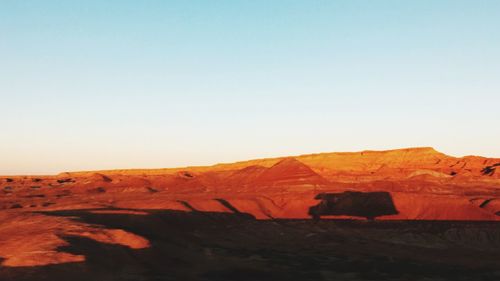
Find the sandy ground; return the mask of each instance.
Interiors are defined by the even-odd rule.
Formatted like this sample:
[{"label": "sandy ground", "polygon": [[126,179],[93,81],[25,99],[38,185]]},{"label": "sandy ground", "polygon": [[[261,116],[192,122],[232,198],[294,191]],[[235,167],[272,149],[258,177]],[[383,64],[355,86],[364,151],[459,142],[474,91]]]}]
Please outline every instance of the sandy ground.
[{"label": "sandy ground", "polygon": [[459,158],[447,156],[428,147],[377,152],[333,153],[256,160],[205,167],[147,170],[122,170],[67,173],[49,176],[0,176],[0,280],[316,280],[500,280],[500,163],[500,159],[471,156]]},{"label": "sandy ground", "polygon": [[69,243],[58,249],[73,255],[82,255],[86,257],[84,261],[54,265],[29,267],[0,267],[0,275],[4,281],[15,280],[500,280],[500,224],[495,222],[381,221],[322,220],[318,222],[310,220],[257,220],[247,214],[150,210],[147,214],[80,211],[74,210],[50,212],[45,215],[58,218],[66,218],[111,229],[122,229],[144,238],[150,243],[150,247],[134,249],[123,245],[100,242],[86,237],[69,235],[61,237]]}]

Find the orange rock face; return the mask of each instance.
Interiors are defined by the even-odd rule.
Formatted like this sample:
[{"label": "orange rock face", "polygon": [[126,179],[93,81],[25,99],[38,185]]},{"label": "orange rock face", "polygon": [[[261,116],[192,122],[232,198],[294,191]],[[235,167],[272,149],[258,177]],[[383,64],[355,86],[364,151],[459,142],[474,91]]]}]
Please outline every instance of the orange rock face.
[{"label": "orange rock face", "polygon": [[[258,219],[310,218],[310,208],[319,204],[332,204],[314,198],[321,193],[340,194],[347,191],[374,192],[388,192],[398,214],[381,216],[376,218],[382,220],[471,220],[500,221],[500,159],[471,156],[460,158],[448,156],[429,148],[411,148],[388,151],[368,151],[352,153],[326,153],[283,158],[264,159],[202,167],[149,170],[123,170],[65,173],[54,176],[0,176],[0,254],[3,266],[30,266],[83,261],[86,257],[57,250],[67,244],[61,237],[73,236],[89,238],[103,243],[117,244],[134,249],[149,248],[149,240],[121,229],[108,229],[74,220],[69,217],[61,217],[50,215],[54,211],[87,210],[95,214],[121,214],[148,215],[147,210],[175,210],[187,212],[221,212],[250,214]],[[364,219],[346,214],[338,218]],[[353,203],[352,208],[358,208],[360,203]]]}]

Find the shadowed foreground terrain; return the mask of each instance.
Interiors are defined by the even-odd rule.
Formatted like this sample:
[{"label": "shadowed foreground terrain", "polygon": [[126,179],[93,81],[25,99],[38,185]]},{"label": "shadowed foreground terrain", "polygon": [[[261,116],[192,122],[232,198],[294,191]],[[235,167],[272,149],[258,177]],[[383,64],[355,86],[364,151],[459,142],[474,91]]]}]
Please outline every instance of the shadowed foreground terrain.
[{"label": "shadowed foreground terrain", "polygon": [[94,212],[88,210],[46,212],[50,216],[63,217],[109,228],[120,228],[146,238],[150,243],[150,247],[138,249],[98,242],[92,239],[74,236],[63,237],[69,244],[58,249],[75,255],[85,255],[86,261],[53,265],[29,267],[0,267],[1,280],[222,280],[500,280],[500,224],[493,222],[428,221],[383,221],[323,220],[316,222],[309,220],[255,220],[251,215],[207,212],[193,212],[158,210],[151,210],[144,214],[129,214],[123,210],[119,212]]}]

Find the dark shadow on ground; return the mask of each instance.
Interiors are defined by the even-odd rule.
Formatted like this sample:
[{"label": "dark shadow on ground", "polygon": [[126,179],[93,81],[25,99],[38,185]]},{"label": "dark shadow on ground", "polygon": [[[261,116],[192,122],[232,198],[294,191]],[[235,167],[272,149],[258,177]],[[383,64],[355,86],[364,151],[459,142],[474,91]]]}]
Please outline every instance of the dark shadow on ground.
[{"label": "dark shadow on ground", "polygon": [[309,215],[315,219],[320,219],[321,216],[338,215],[353,216],[364,217],[369,220],[373,220],[377,217],[387,215],[395,215],[399,213],[396,208],[390,193],[381,191],[377,192],[368,192],[347,191],[340,193],[320,193],[314,198],[322,201],[318,204],[309,208]]},{"label": "dark shadow on ground", "polygon": [[[120,228],[144,237],[150,241],[151,247],[145,249],[135,250],[123,246],[100,243],[87,238],[70,236],[65,238],[70,246],[60,247],[62,251],[86,256],[86,262],[34,267],[16,268],[0,267],[0,281],[48,280],[53,281],[121,280],[326,280],[500,280],[500,228],[498,223],[389,221],[350,221],[322,220],[317,222],[310,220],[255,220],[252,216],[242,213],[187,212],[167,210],[146,211],[149,215],[92,213],[87,210],[64,211],[45,212],[46,215],[69,217],[108,228]],[[492,240],[477,244],[477,237],[483,237],[485,232]]]},{"label": "dark shadow on ground", "polygon": [[228,201],[224,199],[218,198],[213,200],[217,201],[229,210],[236,214],[242,214],[241,212]]},{"label": "dark shadow on ground", "polygon": [[189,210],[193,212],[198,212],[198,210],[194,208],[191,204],[186,201],[179,200],[176,202],[178,202],[188,209]]}]

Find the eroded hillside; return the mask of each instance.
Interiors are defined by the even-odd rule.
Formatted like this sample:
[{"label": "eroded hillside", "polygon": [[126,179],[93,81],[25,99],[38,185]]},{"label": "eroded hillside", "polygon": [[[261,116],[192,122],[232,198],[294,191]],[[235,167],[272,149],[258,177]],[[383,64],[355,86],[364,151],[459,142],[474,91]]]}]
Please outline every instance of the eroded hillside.
[{"label": "eroded hillside", "polygon": [[[206,213],[224,213],[249,216],[258,220],[311,219],[311,208],[322,211],[319,218],[395,220],[484,221],[500,221],[500,159],[470,156],[457,158],[440,153],[431,148],[414,148],[386,151],[368,151],[352,153],[327,153],[280,158],[255,160],[204,167],[146,170],[123,170],[84,172],[70,172],[52,176],[5,176],[0,178],[0,254],[2,265],[12,267],[81,262],[85,260],[85,255],[60,250],[71,243],[64,237],[82,237],[110,245],[119,245],[131,249],[141,249],[151,247],[149,239],[125,228],[111,228],[55,214],[75,210],[83,211],[89,214],[149,216],[152,210]],[[392,212],[380,212],[380,205],[390,201]],[[380,203],[370,195],[385,193]],[[318,194],[331,194],[322,197]]]}]

